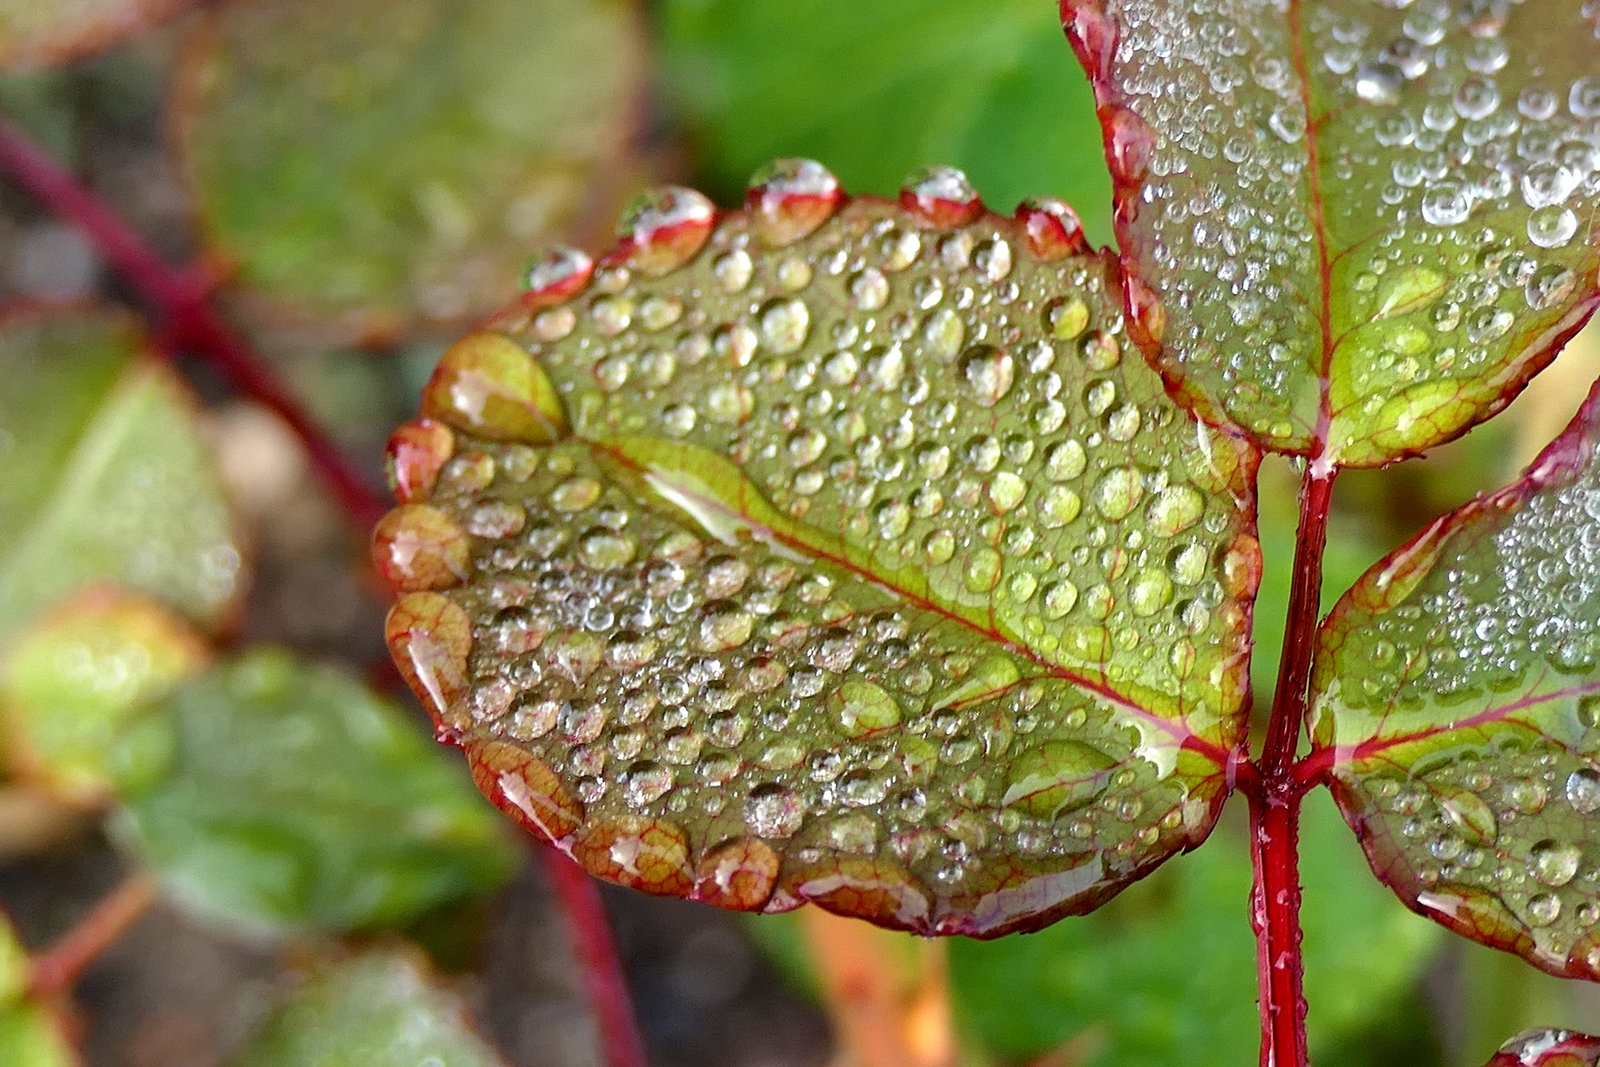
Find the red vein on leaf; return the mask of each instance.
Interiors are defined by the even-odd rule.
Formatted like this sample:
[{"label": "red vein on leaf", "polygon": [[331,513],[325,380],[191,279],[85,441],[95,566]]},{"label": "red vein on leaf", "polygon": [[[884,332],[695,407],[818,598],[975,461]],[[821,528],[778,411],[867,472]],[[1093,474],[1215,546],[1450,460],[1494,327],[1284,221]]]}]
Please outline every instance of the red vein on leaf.
[{"label": "red vein on leaf", "polygon": [[30,995],[43,999],[54,999],[68,995],[83,973],[158,900],[158,888],[154,879],[146,873],[138,873],[127,878],[53,945],[29,961],[28,988]]},{"label": "red vein on leaf", "polygon": [[1318,417],[1312,444],[1312,463],[1319,461],[1326,446],[1331,420],[1331,375],[1335,344],[1332,334],[1331,312],[1332,300],[1332,271],[1320,171],[1320,124],[1313,114],[1309,65],[1306,52],[1303,19],[1302,0],[1290,0],[1287,16],[1289,24],[1290,60],[1297,77],[1305,113],[1305,140],[1307,155],[1307,174],[1310,214],[1318,260],[1318,273],[1320,305],[1317,310],[1321,341]]},{"label": "red vein on leaf", "polygon": [[[839,535],[840,552],[831,552],[820,544],[775,530],[754,518],[747,509],[735,510],[719,500],[687,492],[702,507],[742,521],[772,542],[827,562],[891,593],[913,605],[967,629],[1040,668],[1045,674],[1093,693],[1163,732],[1182,748],[1200,753],[1220,767],[1227,767],[1231,757],[1229,750],[1196,734],[1183,725],[1139,705],[1103,682],[1044,659],[1031,649],[1004,636],[996,627],[988,628],[932,598],[893,583],[848,558],[844,536]],[[612,461],[643,476],[651,473],[631,457],[598,441],[588,441],[589,446],[605,452]],[[986,608],[991,624],[995,623],[992,602]]]},{"label": "red vein on leaf", "polygon": [[338,503],[361,529],[369,528],[389,509],[386,500],[357,473],[337,446],[210,305],[211,287],[199,272],[181,270],[168,264],[114,211],[0,115],[0,169],[57,215],[82,229],[113,268],[137,292],[164,328],[167,353],[193,351],[220,369],[239,390],[278,415],[300,440],[313,466],[333,491]]}]

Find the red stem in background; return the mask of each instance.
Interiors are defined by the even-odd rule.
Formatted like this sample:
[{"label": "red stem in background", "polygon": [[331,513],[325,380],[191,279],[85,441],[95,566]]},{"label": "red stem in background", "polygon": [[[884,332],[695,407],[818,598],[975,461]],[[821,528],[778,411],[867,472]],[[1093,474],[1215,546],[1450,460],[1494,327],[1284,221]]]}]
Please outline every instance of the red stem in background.
[{"label": "red stem in background", "polygon": [[1250,806],[1251,847],[1254,876],[1250,917],[1257,936],[1259,989],[1262,1031],[1261,1067],[1306,1067],[1308,1062],[1299,911],[1302,896],[1298,878],[1298,823],[1301,797],[1307,785],[1294,772],[1294,757],[1305,715],[1320,602],[1322,565],[1335,469],[1308,460],[1302,485],[1299,522],[1285,638],[1267,736],[1259,764],[1259,781],[1246,784]]},{"label": "red stem in background", "polygon": [[597,882],[569,857],[549,845],[537,848],[546,873],[569,924],[574,949],[597,1026],[603,1062],[610,1067],[647,1067],[647,1061],[637,1028],[631,1000]]},{"label": "red stem in background", "polygon": [[[316,471],[329,486],[349,519],[364,534],[391,505],[353,469],[340,450],[210,305],[211,289],[196,274],[171,267],[116,213],[0,115],[0,170],[60,217],[77,225],[89,236],[106,260],[140,295],[166,328],[171,348],[192,350],[222,370],[239,390],[279,415],[302,442]],[[622,970],[596,883],[573,862],[551,849],[540,849],[560,906],[573,936],[607,1067],[642,1067],[646,1064]],[[34,983],[41,991],[66,987],[149,903],[138,903],[136,892],[155,892],[136,881],[113,897],[35,964]]]},{"label": "red stem in background", "polygon": [[361,529],[370,528],[390,507],[381,494],[365,481],[283,385],[256,359],[249,348],[210,305],[211,288],[197,273],[182,271],[169,265],[114,211],[29,140],[17,128],[0,115],[0,170],[61,218],[75,224],[87,234],[110,265],[139,294],[166,329],[169,349],[195,351],[220,369],[239,390],[278,415],[299,438],[317,472],[332,489],[340,505]]},{"label": "red stem in background", "polygon": [[126,879],[52,946],[30,960],[28,986],[29,994],[44,1000],[67,996],[83,973],[155,903],[158,897],[158,888],[153,878],[141,872]]}]

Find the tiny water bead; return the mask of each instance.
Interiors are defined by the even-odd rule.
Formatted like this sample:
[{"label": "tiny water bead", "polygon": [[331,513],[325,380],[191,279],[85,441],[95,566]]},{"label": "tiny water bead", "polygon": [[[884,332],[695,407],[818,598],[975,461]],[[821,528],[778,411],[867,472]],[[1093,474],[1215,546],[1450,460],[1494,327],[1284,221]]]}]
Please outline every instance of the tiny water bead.
[{"label": "tiny water bead", "polygon": [[1225,790],[1225,753],[1240,740],[1249,601],[1259,569],[1249,516],[1255,453],[1228,435],[1205,439],[1143,360],[1125,358],[1124,315],[1111,261],[1086,249],[1071,210],[1055,201],[1030,201],[1010,219],[988,213],[960,173],[936,168],[908,180],[901,204],[849,199],[817,164],[786,159],[755,177],[743,211],[722,215],[681,189],[649,194],[624,219],[621,248],[588,268],[563,251],[542,260],[522,309],[448,353],[427,394],[427,419],[404,427],[390,448],[405,501],[376,547],[402,600],[389,622],[391,647],[447,736],[465,746],[488,796],[604,878],[747,910],[784,910],[807,901],[926,933],[996,934],[1090,907],[1209,829]]},{"label": "tiny water bead", "polygon": [[[1344,465],[1374,466],[1445,440],[1500,406],[1507,381],[1519,381],[1549,358],[1544,339],[1577,325],[1595,303],[1592,281],[1600,260],[1588,235],[1600,184],[1600,98],[1593,20],[1574,5],[1540,12],[1516,4],[1374,3],[1292,19],[1275,6],[1225,0],[1201,6],[1116,6],[1066,25],[1095,84],[1116,191],[1116,214],[1132,333],[1206,411],[1282,451],[1317,454]],[[1384,307],[1383,281],[1420,269],[1439,273],[1442,282],[1426,303]],[[1578,288],[1528,290],[1528,273],[1579,277]]]}]

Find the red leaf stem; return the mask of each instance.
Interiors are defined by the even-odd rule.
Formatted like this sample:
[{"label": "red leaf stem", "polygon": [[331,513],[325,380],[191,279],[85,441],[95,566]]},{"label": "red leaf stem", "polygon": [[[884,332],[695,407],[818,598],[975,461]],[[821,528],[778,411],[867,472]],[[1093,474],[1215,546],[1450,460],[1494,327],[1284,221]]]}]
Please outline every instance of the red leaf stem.
[{"label": "red leaf stem", "polygon": [[1261,775],[1270,784],[1288,784],[1292,781],[1291,769],[1304,720],[1320,603],[1323,557],[1336,468],[1322,468],[1316,460],[1308,462],[1301,490],[1300,512],[1286,629],[1266,742],[1260,762]]},{"label": "red leaf stem", "polygon": [[1253,882],[1250,919],[1256,933],[1262,1034],[1261,1067],[1306,1067],[1308,1061],[1300,920],[1301,889],[1298,876],[1298,824],[1301,798],[1315,777],[1300,773],[1294,758],[1305,716],[1320,600],[1323,557],[1336,468],[1313,460],[1307,463],[1301,491],[1300,513],[1285,637],[1267,736],[1255,779],[1240,779],[1250,803]]},{"label": "red leaf stem", "polygon": [[28,988],[31,995],[41,999],[52,999],[67,996],[83,973],[155,903],[159,896],[156,881],[146,873],[138,873],[127,878],[53,945],[30,960]]},{"label": "red leaf stem", "polygon": [[239,390],[278,415],[299,438],[312,463],[351,519],[364,531],[389,509],[385,499],[353,468],[337,446],[210,305],[211,288],[200,273],[180,270],[167,263],[112,209],[33,143],[17,128],[0,115],[0,170],[61,218],[83,229],[113,269],[139,294],[165,329],[169,351],[194,351],[219,368]]},{"label": "red leaf stem", "polygon": [[553,847],[542,846],[537,849],[553,889],[567,919],[574,949],[598,1030],[603,1061],[609,1067],[647,1067],[647,1061],[636,1025],[631,999],[596,880],[570,858]]}]

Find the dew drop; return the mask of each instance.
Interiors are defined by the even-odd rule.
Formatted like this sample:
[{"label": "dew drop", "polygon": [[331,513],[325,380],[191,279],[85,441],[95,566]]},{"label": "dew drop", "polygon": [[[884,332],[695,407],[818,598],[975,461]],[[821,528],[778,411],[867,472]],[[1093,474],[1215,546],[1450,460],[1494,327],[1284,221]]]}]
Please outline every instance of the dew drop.
[{"label": "dew drop", "polygon": [[759,314],[760,337],[770,350],[778,354],[787,354],[795,351],[803,345],[809,333],[811,318],[808,306],[796,297],[774,299],[763,306]]},{"label": "dew drop", "polygon": [[758,836],[770,839],[783,839],[791,836],[800,829],[804,819],[806,808],[804,801],[798,794],[776,785],[767,784],[752,790],[744,806],[744,816],[747,826]]},{"label": "dew drop", "polygon": [[993,407],[1010,391],[1014,380],[1014,364],[1011,356],[1004,350],[991,345],[973,345],[962,354],[959,367],[962,375],[971,392],[976,403],[983,407]]},{"label": "dew drop", "polygon": [[1568,777],[1565,790],[1567,799],[1572,808],[1580,814],[1590,814],[1600,809],[1600,771],[1585,766],[1575,771]]},{"label": "dew drop", "polygon": [[1575,877],[1581,861],[1581,852],[1575,845],[1544,839],[1533,845],[1528,853],[1533,875],[1542,884],[1555,888],[1565,885]]},{"label": "dew drop", "polygon": [[1527,224],[1528,239],[1534,244],[1544,248],[1559,248],[1565,246],[1576,233],[1578,225],[1577,215],[1569,208],[1554,206],[1538,208],[1530,214]]}]

